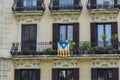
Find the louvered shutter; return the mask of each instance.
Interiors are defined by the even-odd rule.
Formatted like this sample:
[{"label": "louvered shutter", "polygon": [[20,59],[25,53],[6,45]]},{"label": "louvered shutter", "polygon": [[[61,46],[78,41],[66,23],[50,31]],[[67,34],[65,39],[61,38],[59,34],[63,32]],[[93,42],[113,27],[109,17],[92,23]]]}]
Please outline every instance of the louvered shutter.
[{"label": "louvered shutter", "polygon": [[53,10],[58,10],[59,8],[59,0],[53,0]]},{"label": "louvered shutter", "polygon": [[79,4],[79,0],[74,0],[74,9],[78,9],[79,7],[78,8]]},{"label": "louvered shutter", "polygon": [[112,35],[117,34],[118,34],[117,22],[112,22],[112,26],[111,31],[112,29]]},{"label": "louvered shutter", "polygon": [[91,30],[91,40],[92,46],[96,46],[97,44],[98,38],[97,40],[98,35],[97,24],[96,23],[92,23],[90,24]]},{"label": "louvered shutter", "polygon": [[42,5],[42,0],[37,0],[37,10],[40,10]]},{"label": "louvered shutter", "polygon": [[113,80],[119,80],[119,69],[117,68],[113,68]]},{"label": "louvered shutter", "polygon": [[52,35],[53,43],[53,49],[57,49],[57,41],[58,43],[60,39],[59,35],[60,37],[60,28],[58,23],[53,23]]},{"label": "louvered shutter", "polygon": [[59,77],[58,72],[59,74],[58,70],[59,69],[54,69],[56,68],[52,69],[52,80],[58,80],[58,75]]},{"label": "louvered shutter", "polygon": [[96,0],[90,0],[91,9],[96,9]]},{"label": "louvered shutter", "polygon": [[115,8],[119,7],[117,5],[117,0],[114,0],[114,8]]},{"label": "louvered shutter", "polygon": [[22,11],[23,9],[23,0],[17,0],[17,5],[16,3],[17,9],[17,11]]},{"label": "louvered shutter", "polygon": [[[118,34],[118,31],[117,22],[112,22],[111,30],[111,34],[114,35],[114,34]],[[117,41],[113,42],[113,48],[116,48],[117,50],[118,46],[118,42],[117,44],[118,39]]]},{"label": "louvered shutter", "polygon": [[97,80],[97,68],[92,68],[91,71],[91,80]]},{"label": "louvered shutter", "polygon": [[40,69],[35,69],[36,71],[36,80],[40,80]]},{"label": "louvered shutter", "polygon": [[74,80],[79,80],[79,68],[74,68],[73,71],[73,76]]},{"label": "louvered shutter", "polygon": [[15,69],[14,74],[14,80],[21,80],[21,70],[19,69]]},{"label": "louvered shutter", "polygon": [[78,47],[79,45],[79,23],[74,23],[73,26],[73,43],[74,41],[77,45]]}]

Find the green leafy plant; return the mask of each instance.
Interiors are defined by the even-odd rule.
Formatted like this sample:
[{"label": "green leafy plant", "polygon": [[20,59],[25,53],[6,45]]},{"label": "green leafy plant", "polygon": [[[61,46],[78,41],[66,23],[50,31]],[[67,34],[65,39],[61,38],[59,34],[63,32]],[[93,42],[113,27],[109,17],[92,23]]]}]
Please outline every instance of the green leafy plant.
[{"label": "green leafy plant", "polygon": [[104,47],[106,47],[106,41],[107,35],[105,34],[104,33],[101,37],[103,41]]},{"label": "green leafy plant", "polygon": [[114,34],[113,36],[112,34],[111,41],[115,41],[118,40],[118,34]]},{"label": "green leafy plant", "polygon": [[107,35],[105,34],[104,34],[100,37],[104,40],[102,41],[106,41]]},{"label": "green leafy plant", "polygon": [[70,52],[74,50],[76,47],[76,43],[75,42],[71,42],[69,48]]},{"label": "green leafy plant", "polygon": [[91,46],[92,45],[88,42],[86,42],[82,44],[81,48],[84,50],[90,50]]},{"label": "green leafy plant", "polygon": [[52,48],[46,48],[45,51],[52,51]]}]

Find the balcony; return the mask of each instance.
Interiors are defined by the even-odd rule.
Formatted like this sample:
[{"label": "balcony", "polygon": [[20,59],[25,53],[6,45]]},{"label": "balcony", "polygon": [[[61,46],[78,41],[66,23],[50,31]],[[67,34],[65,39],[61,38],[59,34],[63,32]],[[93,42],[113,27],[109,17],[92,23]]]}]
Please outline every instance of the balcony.
[{"label": "balcony", "polygon": [[[85,57],[89,58],[93,57],[91,58],[96,57],[118,57],[120,53],[120,50],[118,49],[119,45],[119,42],[113,42],[115,43],[107,42],[106,43],[100,42],[96,43],[86,42],[79,42],[79,46],[75,44],[74,45],[71,43],[69,48],[70,52],[70,56],[69,54],[68,58],[76,58]],[[13,43],[11,50],[11,52],[10,50],[12,56],[15,57],[19,57],[17,58],[24,57],[39,57],[43,58],[46,57],[59,58],[58,51],[57,53],[57,49],[53,49],[53,45],[54,46],[58,47],[56,46],[58,45],[51,42],[40,42],[36,43]]]},{"label": "balcony", "polygon": [[100,4],[93,2],[97,0],[92,1],[94,0],[88,0],[87,6],[87,10],[88,9],[90,13],[118,13],[120,9],[120,5],[119,1],[114,0],[114,2],[106,1],[105,1],[101,4],[102,3],[98,3]]},{"label": "balcony", "polygon": [[27,5],[27,1],[25,4],[25,0],[24,1],[18,0],[17,1],[13,3],[12,9],[14,13],[16,16],[27,15],[37,15],[42,16],[45,10],[45,6],[43,0],[37,0],[36,3],[37,4],[32,5],[34,4],[30,5],[28,5],[29,3]]},{"label": "balcony", "polygon": [[[59,13],[63,14],[70,13],[80,13],[80,12],[82,9],[83,8],[82,5],[81,1],[79,0],[78,1],[77,3],[73,2],[75,3],[68,3],[67,0],[64,1],[64,4],[60,4],[60,1],[58,0],[54,1],[56,0],[51,0],[49,6],[49,10],[50,8],[51,13],[55,14],[59,14]],[[63,0],[61,0],[61,1],[62,1]],[[76,0],[74,0],[74,1],[75,1]],[[57,3],[58,3],[58,4],[57,5]]]}]

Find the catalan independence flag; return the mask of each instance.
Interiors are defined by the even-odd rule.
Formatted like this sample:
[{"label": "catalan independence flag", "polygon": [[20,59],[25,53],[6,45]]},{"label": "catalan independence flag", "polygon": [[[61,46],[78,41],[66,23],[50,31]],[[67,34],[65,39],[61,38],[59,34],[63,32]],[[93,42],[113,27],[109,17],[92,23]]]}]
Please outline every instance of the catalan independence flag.
[{"label": "catalan independence flag", "polygon": [[58,42],[58,56],[65,57],[70,56],[69,46],[69,42]]}]

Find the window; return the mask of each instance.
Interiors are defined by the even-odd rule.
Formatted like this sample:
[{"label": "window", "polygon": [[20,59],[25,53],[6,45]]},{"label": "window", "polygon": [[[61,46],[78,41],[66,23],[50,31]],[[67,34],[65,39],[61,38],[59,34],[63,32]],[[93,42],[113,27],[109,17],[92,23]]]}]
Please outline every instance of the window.
[{"label": "window", "polygon": [[22,80],[36,80],[35,74],[36,76],[36,71],[34,70],[21,70],[21,74]]},{"label": "window", "polygon": [[75,0],[59,0],[60,9],[71,9],[69,8],[73,9],[74,1]]},{"label": "window", "polygon": [[[111,36],[115,34],[118,34],[117,26],[117,22],[107,23],[98,23],[94,22],[96,23],[91,23],[91,41],[94,46],[99,45],[97,46],[106,46],[111,45]],[[104,45],[104,43],[101,37],[104,33],[107,37],[106,40],[106,44]]]},{"label": "window", "polygon": [[102,68],[103,69],[99,68],[92,68],[91,71],[91,76],[92,80],[119,80],[118,76],[119,77],[118,73],[119,75],[119,69],[117,68],[107,68],[109,69],[105,68],[106,69]]},{"label": "window", "polygon": [[113,80],[113,71],[110,69],[104,69],[106,70],[102,69],[98,69],[98,80]]},{"label": "window", "polygon": [[22,25],[21,39],[21,50],[24,51],[36,51],[36,47],[37,37],[37,25],[35,24],[29,24],[25,25]]},{"label": "window", "polygon": [[36,9],[36,0],[24,0],[24,9],[25,11],[34,10]]},{"label": "window", "polygon": [[72,70],[67,69],[65,70],[59,70],[59,74],[58,72],[59,76],[59,80],[73,80],[73,70],[71,69]]},{"label": "window", "polygon": [[53,69],[52,70],[52,80],[79,80],[79,68],[67,69],[59,69],[55,68]]},{"label": "window", "polygon": [[24,0],[24,7],[31,7],[36,6],[36,0]]},{"label": "window", "polygon": [[57,42],[66,40],[75,42],[78,46],[79,44],[79,23],[77,23],[65,24],[53,23],[53,26],[52,37],[54,45],[53,44],[53,49],[57,49]]},{"label": "window", "polygon": [[68,40],[69,41],[73,41],[73,25],[60,25],[60,41]]},{"label": "window", "polygon": [[114,5],[114,0],[97,0],[97,8],[107,8],[115,6]]},{"label": "window", "polygon": [[15,69],[15,80],[40,80],[40,69]]},{"label": "window", "polygon": [[82,9],[82,6],[79,4],[81,4],[81,0],[52,0],[53,4],[52,6],[54,7],[51,9],[60,10],[71,10]]},{"label": "window", "polygon": [[[106,46],[111,44],[110,40],[111,42],[111,24],[97,24],[98,30],[98,45],[101,46]],[[101,38],[104,33],[107,37],[106,40],[106,45],[103,44],[103,39]],[[101,43],[102,43],[102,44],[101,45]]]}]

